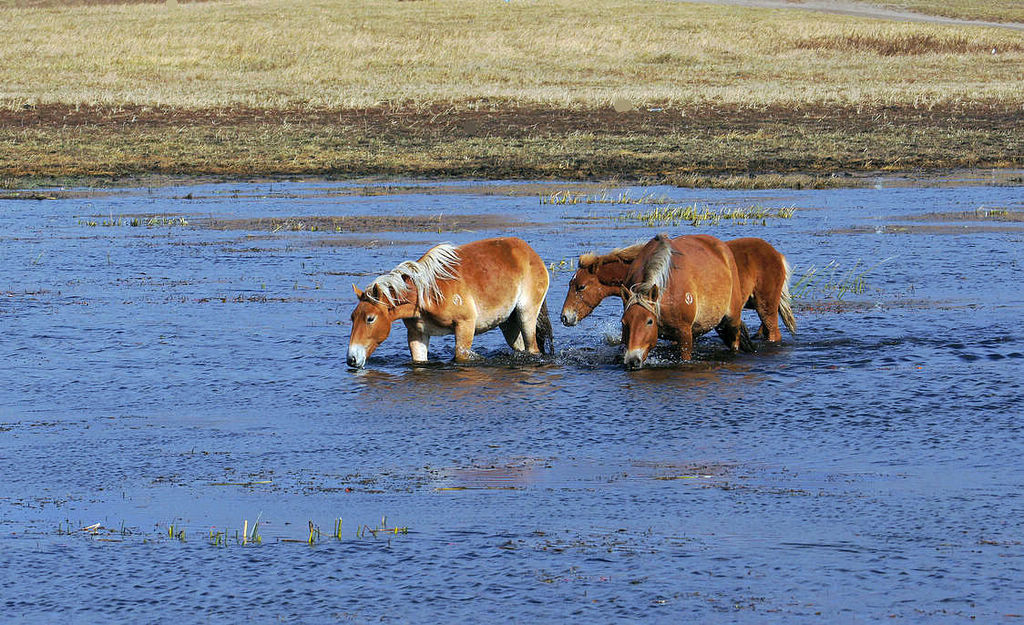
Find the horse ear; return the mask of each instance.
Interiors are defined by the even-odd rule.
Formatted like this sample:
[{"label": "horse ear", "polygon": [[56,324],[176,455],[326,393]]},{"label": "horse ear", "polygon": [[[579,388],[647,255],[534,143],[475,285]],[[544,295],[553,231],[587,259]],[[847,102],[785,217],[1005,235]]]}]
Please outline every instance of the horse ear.
[{"label": "horse ear", "polygon": [[628,288],[623,285],[620,285],[620,295],[624,303],[630,296],[630,292]]},{"label": "horse ear", "polygon": [[364,293],[364,292],[357,287],[355,283],[353,283],[352,286],[357,299],[361,299],[363,297]]},{"label": "horse ear", "polygon": [[656,285],[652,285],[649,294],[651,300],[657,302],[660,298],[660,288]]}]

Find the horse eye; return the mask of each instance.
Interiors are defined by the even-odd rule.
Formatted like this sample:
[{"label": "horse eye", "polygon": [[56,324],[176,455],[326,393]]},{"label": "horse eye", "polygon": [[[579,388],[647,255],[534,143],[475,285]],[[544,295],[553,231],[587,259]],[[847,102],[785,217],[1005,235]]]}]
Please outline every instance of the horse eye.
[{"label": "horse eye", "polygon": [[366,321],[369,325],[375,322],[376,318],[376,316],[372,315],[368,316],[367,315]]},{"label": "horse eye", "polygon": [[648,325],[652,325],[653,323],[653,319],[648,319],[646,323]]},{"label": "horse eye", "polygon": [[580,292],[584,291],[587,287],[587,285],[583,284],[577,284],[576,287],[576,292]]}]

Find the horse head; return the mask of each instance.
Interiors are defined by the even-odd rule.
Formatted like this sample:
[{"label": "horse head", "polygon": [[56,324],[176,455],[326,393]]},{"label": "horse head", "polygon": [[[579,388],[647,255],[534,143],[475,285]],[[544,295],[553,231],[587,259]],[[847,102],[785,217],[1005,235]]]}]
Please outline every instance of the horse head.
[{"label": "horse head", "polygon": [[661,294],[658,285],[652,285],[647,289],[638,289],[636,284],[632,289],[621,287],[624,309],[621,320],[622,326],[622,341],[625,347],[624,364],[627,369],[635,370],[641,368],[658,340],[660,309],[659,302]]},{"label": "horse head", "polygon": [[570,281],[569,286],[562,309],[561,320],[564,326],[573,326],[590,314],[594,309],[607,295],[598,275],[600,263],[593,254],[585,254],[580,257],[577,270]]},{"label": "horse head", "polygon": [[353,284],[353,288],[358,299],[358,303],[351,316],[352,325],[346,363],[351,367],[362,368],[369,357],[380,344],[389,336],[392,323],[398,316],[396,303],[382,293],[379,286],[373,284],[364,292]]}]

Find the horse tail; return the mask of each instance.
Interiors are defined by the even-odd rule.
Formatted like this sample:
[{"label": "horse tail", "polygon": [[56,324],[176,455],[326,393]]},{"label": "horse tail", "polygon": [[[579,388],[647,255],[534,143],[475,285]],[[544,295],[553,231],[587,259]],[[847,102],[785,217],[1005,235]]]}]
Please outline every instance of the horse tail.
[{"label": "horse tail", "polygon": [[[542,353],[546,353],[554,356],[553,329],[549,317],[547,304],[545,296],[537,318],[536,335],[538,347]],[[548,346],[545,351],[545,344]]]},{"label": "horse tail", "polygon": [[795,335],[797,331],[796,321],[791,306],[791,296],[789,288],[789,284],[791,275],[791,266],[783,255],[783,262],[785,273],[782,289],[779,308],[779,312],[785,325],[791,334]]}]

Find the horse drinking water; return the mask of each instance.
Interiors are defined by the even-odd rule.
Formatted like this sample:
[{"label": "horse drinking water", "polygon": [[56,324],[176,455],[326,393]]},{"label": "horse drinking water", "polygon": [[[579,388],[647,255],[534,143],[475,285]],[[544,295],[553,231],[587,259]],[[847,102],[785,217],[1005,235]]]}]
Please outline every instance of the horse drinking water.
[{"label": "horse drinking water", "polygon": [[741,314],[746,299],[741,292],[735,261],[729,247],[716,238],[706,235],[681,236],[671,240],[667,235],[660,234],[643,246],[630,268],[624,283],[632,286],[619,288],[625,305],[622,317],[623,344],[626,348],[624,363],[627,368],[634,369],[641,367],[661,334],[677,342],[682,360],[691,359],[694,338],[715,328],[725,344],[735,351],[741,348],[753,351],[743,332]]},{"label": "horse drinking water", "polygon": [[[780,316],[791,333],[796,334],[796,322],[791,309],[789,287],[790,267],[785,257],[764,239],[750,237],[725,242],[734,255],[742,294],[746,296],[745,308],[755,310],[762,322],[757,336],[772,342],[781,340],[778,320]],[[590,314],[605,298],[620,294],[620,287],[629,286],[625,281],[631,265],[645,244],[641,243],[600,255],[591,253],[580,255],[577,270],[571,279],[560,318],[564,325],[573,326]]]},{"label": "horse drinking water", "polygon": [[352,285],[359,302],[352,315],[352,326],[347,361],[350,366],[361,368],[372,353],[389,335],[393,321],[402,319],[407,327],[409,348],[414,362],[426,362],[430,336],[455,334],[455,360],[461,362],[478,358],[471,348],[474,336],[499,326],[512,349],[536,354],[545,351],[553,353],[552,333],[545,298],[549,282],[548,272],[542,260],[530,246],[519,238],[491,238],[456,247],[444,243],[433,247],[417,261],[407,261],[375,280],[363,291]]}]

